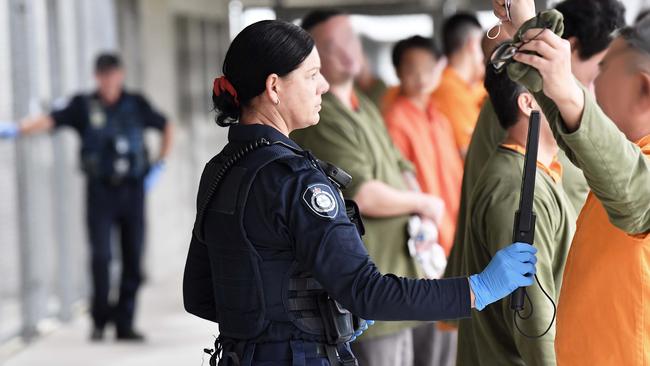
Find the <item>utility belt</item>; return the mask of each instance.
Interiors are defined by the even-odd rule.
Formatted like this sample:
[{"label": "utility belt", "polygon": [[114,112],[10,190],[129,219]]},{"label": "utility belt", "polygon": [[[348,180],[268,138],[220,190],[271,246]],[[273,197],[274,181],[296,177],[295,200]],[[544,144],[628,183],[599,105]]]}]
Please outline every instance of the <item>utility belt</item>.
[{"label": "utility belt", "polygon": [[284,360],[294,366],[303,366],[305,358],[327,358],[331,366],[358,366],[357,361],[350,349],[349,343],[353,338],[357,330],[367,327],[364,319],[354,315],[344,308],[327,294],[320,284],[312,277],[289,278],[288,287],[287,309],[295,325],[311,334],[321,334],[324,342],[311,342],[299,340],[293,340],[259,343],[220,337],[215,342],[215,350],[211,355],[211,365],[227,366],[234,365],[249,365],[254,360],[280,361]]},{"label": "utility belt", "polygon": [[135,178],[128,177],[120,180],[116,180],[108,178],[102,177],[87,177],[88,186],[97,185],[110,189],[114,189],[126,187],[134,187],[143,186],[143,178]]},{"label": "utility belt", "polygon": [[354,336],[355,331],[365,326],[365,320],[353,314],[341,306],[337,301],[330,297],[320,284],[312,276],[306,277],[294,277],[289,279],[286,305],[292,322],[301,329],[311,334],[321,334],[325,343],[333,345],[349,342]]},{"label": "utility belt", "polygon": [[321,343],[298,340],[262,343],[249,343],[245,341],[235,341],[219,337],[215,342],[215,350],[207,349],[203,351],[211,355],[209,363],[210,366],[249,366],[259,362],[277,362],[281,364],[289,364],[293,366],[305,366],[308,359],[327,358],[331,366],[358,366],[358,362],[350,350],[349,344],[331,345]]}]

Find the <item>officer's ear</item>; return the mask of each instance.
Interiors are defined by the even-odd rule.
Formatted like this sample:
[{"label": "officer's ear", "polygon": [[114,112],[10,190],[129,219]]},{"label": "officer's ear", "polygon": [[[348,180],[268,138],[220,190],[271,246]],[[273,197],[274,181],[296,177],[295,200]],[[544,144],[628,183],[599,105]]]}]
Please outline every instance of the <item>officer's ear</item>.
[{"label": "officer's ear", "polygon": [[269,75],[266,79],[265,89],[265,93],[272,104],[278,104],[279,96],[278,91],[280,87],[280,77],[274,73]]}]

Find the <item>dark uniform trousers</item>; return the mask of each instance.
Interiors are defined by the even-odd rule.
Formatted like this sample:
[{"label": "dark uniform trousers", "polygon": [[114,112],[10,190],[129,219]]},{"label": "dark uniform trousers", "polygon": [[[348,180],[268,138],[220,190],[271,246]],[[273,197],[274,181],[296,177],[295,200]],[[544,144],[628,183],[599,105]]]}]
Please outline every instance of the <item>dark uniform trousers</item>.
[{"label": "dark uniform trousers", "polygon": [[[142,180],[130,180],[117,185],[96,180],[89,180],[87,187],[87,223],[90,242],[91,265],[93,286],[91,311],[95,326],[102,328],[110,321],[114,321],[118,330],[124,330],[131,329],[135,310],[136,296],[141,280],[141,260],[144,242],[145,219],[144,214],[144,188]],[[110,277],[109,270],[112,256],[111,249],[111,235],[114,227],[119,228],[121,255],[122,253],[119,299],[115,305],[109,304]]]}]

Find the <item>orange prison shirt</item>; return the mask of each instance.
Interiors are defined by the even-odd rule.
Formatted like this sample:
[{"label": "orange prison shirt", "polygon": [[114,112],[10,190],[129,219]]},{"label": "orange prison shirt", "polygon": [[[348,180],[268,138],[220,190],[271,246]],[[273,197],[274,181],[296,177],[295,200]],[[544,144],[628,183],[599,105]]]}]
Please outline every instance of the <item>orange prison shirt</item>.
[{"label": "orange prison shirt", "polygon": [[452,128],[447,118],[436,109],[434,103],[430,103],[426,111],[419,108],[403,96],[395,96],[391,104],[385,106],[384,115],[388,131],[394,143],[406,158],[415,164],[416,170],[416,176],[422,191],[439,197],[444,201],[446,210],[442,223],[440,227],[439,241],[448,256],[452,245],[455,232],[456,221],[458,213],[463,170],[463,163],[454,140]]},{"label": "orange prison shirt", "polygon": [[[590,193],[578,219],[575,234],[566,264],[559,302],[555,348],[558,366],[597,365],[633,366],[650,365],[650,235],[631,236],[610,223],[605,209],[593,193]],[[650,155],[650,135],[638,143],[645,155]]]},{"label": "orange prison shirt", "polygon": [[469,145],[474,128],[478,119],[479,113],[487,94],[482,84],[478,83],[474,85],[470,85],[457,74],[451,67],[447,67],[443,73],[439,87],[435,90],[432,96],[438,108],[450,121],[454,132],[454,136],[459,150],[465,152]]},{"label": "orange prison shirt", "polygon": [[392,86],[387,88],[385,92],[381,102],[381,113],[385,116],[388,109],[392,107],[395,102],[400,96],[400,86]]}]

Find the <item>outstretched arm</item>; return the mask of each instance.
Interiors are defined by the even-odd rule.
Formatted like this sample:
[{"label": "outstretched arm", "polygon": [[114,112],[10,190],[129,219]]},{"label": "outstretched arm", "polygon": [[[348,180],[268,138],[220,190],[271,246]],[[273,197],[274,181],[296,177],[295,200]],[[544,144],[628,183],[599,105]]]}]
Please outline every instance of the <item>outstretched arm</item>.
[{"label": "outstretched arm", "polygon": [[585,91],[571,73],[570,44],[549,30],[530,29],[525,33],[524,38],[529,39],[535,38],[521,47],[520,51],[534,52],[530,53],[517,52],[514,60],[538,69],[543,81],[543,91],[534,94],[549,122],[559,146],[563,149],[574,164],[582,169],[592,191],[607,210],[610,221],[620,229],[630,234],[645,234],[650,232],[650,160],[637,145],[629,141],[613,122],[600,108],[591,94]]},{"label": "outstretched arm", "polygon": [[160,153],[159,160],[165,160],[169,155],[171,151],[173,145],[174,135],[174,128],[173,124],[169,121],[167,121],[163,130],[162,135],[162,140]]}]

